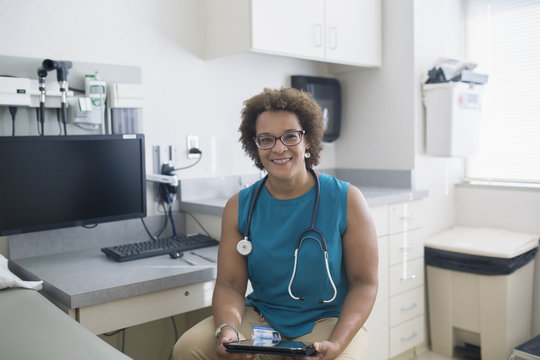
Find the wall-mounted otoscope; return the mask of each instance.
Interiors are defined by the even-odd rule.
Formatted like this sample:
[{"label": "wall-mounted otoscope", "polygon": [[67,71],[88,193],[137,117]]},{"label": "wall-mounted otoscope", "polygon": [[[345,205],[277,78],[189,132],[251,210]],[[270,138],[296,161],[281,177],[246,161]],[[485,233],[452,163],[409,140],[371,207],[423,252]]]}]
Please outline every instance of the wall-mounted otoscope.
[{"label": "wall-mounted otoscope", "polygon": [[67,135],[67,129],[66,125],[67,121],[67,99],[68,83],[67,81],[68,71],[72,66],[72,61],[56,61],[49,59],[45,59],[42,64],[43,69],[49,71],[56,70],[57,75],[57,79],[59,84],[61,95],[61,107],[62,121],[64,129],[64,134]]},{"label": "wall-mounted otoscope", "polygon": [[37,72],[39,79],[40,102],[40,105],[38,111],[38,119],[41,129],[41,134],[43,137],[44,133],[44,115],[45,101],[46,93],[45,80],[48,73],[43,67],[39,67],[41,68],[38,68]]}]

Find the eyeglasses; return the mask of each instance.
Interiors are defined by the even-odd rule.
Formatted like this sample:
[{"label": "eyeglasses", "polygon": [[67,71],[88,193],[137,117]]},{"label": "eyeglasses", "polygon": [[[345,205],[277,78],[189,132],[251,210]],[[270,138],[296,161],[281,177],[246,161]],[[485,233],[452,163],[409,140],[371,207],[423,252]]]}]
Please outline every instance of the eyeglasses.
[{"label": "eyeglasses", "polygon": [[296,145],[300,143],[305,132],[304,130],[296,130],[294,131],[290,131],[278,137],[270,135],[260,135],[253,138],[258,148],[262,150],[268,150],[274,147],[278,138],[286,146],[292,146]]}]

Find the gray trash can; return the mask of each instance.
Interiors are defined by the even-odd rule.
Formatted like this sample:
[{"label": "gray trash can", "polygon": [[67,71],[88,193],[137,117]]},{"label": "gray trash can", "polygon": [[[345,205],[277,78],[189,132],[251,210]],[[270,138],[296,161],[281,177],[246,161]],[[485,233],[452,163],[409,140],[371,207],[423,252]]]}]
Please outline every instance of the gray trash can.
[{"label": "gray trash can", "polygon": [[513,349],[512,355],[510,356],[510,360],[540,360],[540,335],[537,336],[520,345]]},{"label": "gray trash can", "polygon": [[451,358],[455,355],[463,355],[490,360],[507,360],[513,348],[531,337],[534,266],[534,261],[538,246],[538,235],[529,234],[491,228],[454,227],[425,241],[425,259],[427,271],[427,282],[430,334],[432,351]]}]

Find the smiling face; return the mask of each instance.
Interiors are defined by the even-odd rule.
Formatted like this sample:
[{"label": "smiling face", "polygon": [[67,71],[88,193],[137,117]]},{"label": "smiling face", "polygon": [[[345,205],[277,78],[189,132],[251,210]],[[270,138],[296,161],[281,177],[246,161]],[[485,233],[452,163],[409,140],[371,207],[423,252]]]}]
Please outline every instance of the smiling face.
[{"label": "smiling face", "polygon": [[[304,155],[309,146],[306,142],[304,136],[298,145],[285,146],[280,139],[277,139],[275,145],[271,149],[265,150],[258,149],[258,155],[265,169],[271,177],[278,178],[282,180],[289,180],[300,174],[303,176],[306,172],[305,160]],[[276,111],[264,111],[257,117],[256,124],[256,136],[267,135],[274,137],[279,137],[291,131],[298,131],[303,130],[297,117],[294,113],[282,110]]]}]

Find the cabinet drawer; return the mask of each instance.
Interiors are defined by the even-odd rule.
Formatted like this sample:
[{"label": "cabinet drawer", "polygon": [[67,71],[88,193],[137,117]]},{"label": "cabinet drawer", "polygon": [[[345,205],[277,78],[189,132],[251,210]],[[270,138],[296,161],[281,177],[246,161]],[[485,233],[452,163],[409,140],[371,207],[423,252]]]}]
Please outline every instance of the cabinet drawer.
[{"label": "cabinet drawer", "polygon": [[408,202],[393,204],[389,206],[389,227],[390,233],[406,232],[412,229],[420,228],[423,222],[422,205],[422,200],[417,200]]},{"label": "cabinet drawer", "polygon": [[389,276],[390,297],[407,291],[424,285],[424,261],[423,257],[418,259],[412,260],[402,264],[395,265],[390,267]]},{"label": "cabinet drawer", "polygon": [[395,327],[390,330],[390,357],[397,355],[422,343],[424,339],[424,316],[421,316]]},{"label": "cabinet drawer", "polygon": [[370,208],[371,214],[373,219],[377,234],[379,236],[385,235],[389,233],[388,206],[382,206],[378,207]]},{"label": "cabinet drawer", "polygon": [[390,266],[402,263],[416,258],[423,257],[424,253],[424,248],[423,229],[416,229],[408,232],[395,234],[389,236],[389,262]]},{"label": "cabinet drawer", "polygon": [[392,327],[424,314],[425,310],[425,300],[424,287],[420,287],[396,296],[392,297],[390,301],[390,326]]}]

